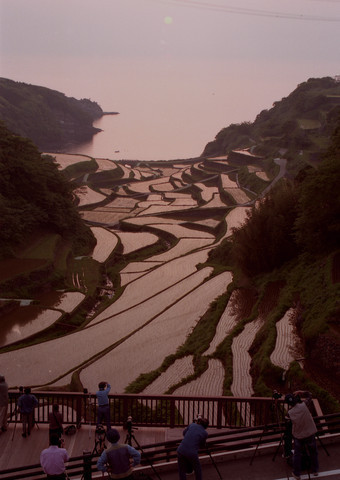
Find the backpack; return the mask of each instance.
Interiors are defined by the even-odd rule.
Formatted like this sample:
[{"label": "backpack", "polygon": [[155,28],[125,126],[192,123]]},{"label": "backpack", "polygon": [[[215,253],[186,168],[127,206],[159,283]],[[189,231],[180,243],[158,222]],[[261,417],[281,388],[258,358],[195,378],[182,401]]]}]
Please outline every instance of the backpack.
[{"label": "backpack", "polygon": [[74,435],[76,433],[76,429],[77,430],[75,425],[70,425],[64,428],[64,434],[69,436],[70,435]]}]

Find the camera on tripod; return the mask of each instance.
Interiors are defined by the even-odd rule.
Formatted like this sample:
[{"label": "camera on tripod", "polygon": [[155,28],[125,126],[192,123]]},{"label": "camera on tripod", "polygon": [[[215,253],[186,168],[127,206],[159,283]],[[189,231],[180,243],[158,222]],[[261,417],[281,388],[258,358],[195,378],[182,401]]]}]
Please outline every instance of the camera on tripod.
[{"label": "camera on tripod", "polygon": [[132,417],[130,416],[128,416],[126,424],[126,428],[127,430],[129,435],[131,435],[134,430],[138,430],[138,428],[137,427],[133,427]]},{"label": "camera on tripod", "polygon": [[97,425],[95,432],[96,436],[98,439],[99,440],[104,440],[106,435],[105,429],[103,425],[99,424],[100,425]]},{"label": "camera on tripod", "polygon": [[280,399],[282,396],[282,394],[278,392],[276,391],[278,390],[274,390],[272,396],[273,399],[276,400]]}]

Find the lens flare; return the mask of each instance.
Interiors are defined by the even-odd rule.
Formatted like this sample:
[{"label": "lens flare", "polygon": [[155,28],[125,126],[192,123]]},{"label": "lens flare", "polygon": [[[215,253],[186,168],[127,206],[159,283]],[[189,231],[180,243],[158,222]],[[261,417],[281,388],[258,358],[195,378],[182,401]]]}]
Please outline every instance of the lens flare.
[{"label": "lens flare", "polygon": [[172,24],[173,22],[173,18],[169,16],[166,16],[164,19],[164,23],[168,25]]}]

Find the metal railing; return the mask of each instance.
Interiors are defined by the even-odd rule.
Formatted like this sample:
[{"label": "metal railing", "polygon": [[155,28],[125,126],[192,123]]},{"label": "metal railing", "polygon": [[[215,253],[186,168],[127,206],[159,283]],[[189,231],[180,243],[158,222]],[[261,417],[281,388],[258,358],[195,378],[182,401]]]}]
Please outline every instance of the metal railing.
[{"label": "metal railing", "polygon": [[[147,426],[169,428],[174,428],[186,425],[199,415],[208,419],[211,427],[218,428],[252,427],[258,425],[283,421],[285,414],[285,410],[283,400],[270,398],[256,397],[241,398],[229,397],[200,397],[165,395],[114,394],[109,396],[111,425],[124,426],[129,416],[133,417],[133,423],[140,426]],[[34,393],[40,403],[35,410],[35,422],[40,423],[48,423],[48,415],[52,408],[53,404],[58,404],[64,420],[64,425],[75,424],[79,428],[83,424],[95,424],[97,417],[97,403],[95,394],[62,392],[46,392],[40,391]],[[9,391],[8,422],[13,422],[18,419],[17,410],[17,400],[22,393],[18,391]]]}]

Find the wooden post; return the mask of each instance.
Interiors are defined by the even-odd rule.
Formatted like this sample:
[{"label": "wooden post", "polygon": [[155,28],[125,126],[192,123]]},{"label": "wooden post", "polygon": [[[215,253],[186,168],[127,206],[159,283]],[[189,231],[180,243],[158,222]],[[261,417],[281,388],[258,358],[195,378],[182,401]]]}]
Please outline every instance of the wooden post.
[{"label": "wooden post", "polygon": [[92,456],[91,452],[87,451],[83,451],[83,480],[91,480],[92,478]]}]

